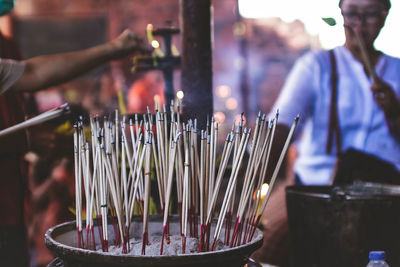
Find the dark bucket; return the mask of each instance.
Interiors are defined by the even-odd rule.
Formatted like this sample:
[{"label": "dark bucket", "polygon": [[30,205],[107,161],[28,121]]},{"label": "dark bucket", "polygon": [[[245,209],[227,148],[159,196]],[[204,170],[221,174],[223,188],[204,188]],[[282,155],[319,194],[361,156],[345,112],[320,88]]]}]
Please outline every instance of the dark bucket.
[{"label": "dark bucket", "polygon": [[[48,230],[45,235],[45,243],[51,252],[61,259],[63,267],[100,267],[123,266],[184,266],[198,267],[203,266],[210,267],[233,266],[243,267],[247,261],[249,256],[262,245],[263,239],[263,235],[261,231],[257,229],[251,242],[234,248],[214,251],[173,256],[145,256],[123,255],[114,255],[88,250],[77,248],[77,242],[75,222],[68,222],[56,226]],[[162,216],[155,215],[149,217],[149,234],[152,236],[162,236]],[[140,238],[142,229],[142,217],[134,217],[133,223],[130,236]],[[179,221],[177,215],[170,217],[170,224],[171,234],[175,235],[179,233]],[[113,236],[113,230],[112,225],[108,225],[109,237]],[[96,230],[96,242],[100,241]],[[222,231],[221,236],[225,233]]]},{"label": "dark bucket", "polygon": [[318,186],[291,186],[286,188],[286,193],[289,227],[293,250],[294,266],[321,267],[336,267],[340,266],[353,267],[367,266],[368,262],[368,252],[374,250],[386,250],[387,261],[390,266],[400,266],[400,190],[398,186],[389,186],[373,184],[364,184],[344,187]]}]

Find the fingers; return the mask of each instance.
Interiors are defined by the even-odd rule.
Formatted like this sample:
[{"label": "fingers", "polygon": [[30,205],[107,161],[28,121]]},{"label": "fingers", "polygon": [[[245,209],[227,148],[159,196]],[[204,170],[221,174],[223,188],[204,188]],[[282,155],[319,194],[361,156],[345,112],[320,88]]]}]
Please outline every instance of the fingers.
[{"label": "fingers", "polygon": [[395,94],[393,90],[390,85],[382,81],[377,81],[371,86],[371,90],[373,94],[374,99],[377,105],[383,110],[385,114],[389,115],[394,112],[393,111],[398,109],[398,102]]},{"label": "fingers", "polygon": [[386,83],[379,78],[375,79],[371,87],[372,92],[375,92],[385,90],[391,90],[391,89],[390,85]]},{"label": "fingers", "polygon": [[386,98],[386,94],[382,91],[377,91],[373,93],[374,97],[377,101],[382,101]]},{"label": "fingers", "polygon": [[375,80],[371,87],[371,90],[376,101],[381,101],[385,100],[389,98],[395,97],[394,92],[390,85],[379,79]]},{"label": "fingers", "polygon": [[387,94],[385,92],[381,91],[377,91],[373,93],[374,98],[376,103],[385,113],[389,110],[390,110],[390,105],[391,107],[390,101]]},{"label": "fingers", "polygon": [[154,49],[146,42],[130,29],[125,29],[121,34],[119,38],[121,40],[122,46],[122,50],[127,50],[125,51],[130,52],[151,53]]},{"label": "fingers", "polygon": [[146,42],[142,41],[144,40],[140,40],[139,39],[137,48],[139,52],[146,54],[151,54],[149,53],[153,52],[154,48]]}]

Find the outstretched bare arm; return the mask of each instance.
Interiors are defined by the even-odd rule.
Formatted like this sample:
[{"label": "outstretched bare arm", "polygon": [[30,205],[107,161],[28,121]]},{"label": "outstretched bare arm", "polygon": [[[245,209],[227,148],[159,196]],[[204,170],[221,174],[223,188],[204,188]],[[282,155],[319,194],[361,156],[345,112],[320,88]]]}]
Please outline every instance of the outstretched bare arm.
[{"label": "outstretched bare arm", "polygon": [[24,73],[20,80],[12,86],[12,90],[25,91],[36,91],[65,82],[78,76],[108,61],[118,59],[135,52],[148,52],[149,50],[142,40],[137,37],[131,30],[125,30],[119,37],[114,40],[107,43],[83,50],[75,52],[51,55],[41,56],[29,59],[25,61],[26,65]]}]

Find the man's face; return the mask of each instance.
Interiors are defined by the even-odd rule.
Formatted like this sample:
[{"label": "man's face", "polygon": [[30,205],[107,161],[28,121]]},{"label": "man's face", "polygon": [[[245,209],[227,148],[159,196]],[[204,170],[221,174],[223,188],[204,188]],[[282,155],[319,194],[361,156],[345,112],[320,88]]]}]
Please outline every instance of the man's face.
[{"label": "man's face", "polygon": [[357,45],[354,35],[353,31],[361,37],[364,41],[366,46],[368,47],[372,46],[381,29],[384,25],[385,20],[387,15],[387,12],[382,4],[380,0],[343,0],[341,8],[344,20],[346,37],[346,43],[353,45]]},{"label": "man's face", "polygon": [[14,0],[0,0],[0,16],[6,15],[6,14],[10,13],[14,6]]}]

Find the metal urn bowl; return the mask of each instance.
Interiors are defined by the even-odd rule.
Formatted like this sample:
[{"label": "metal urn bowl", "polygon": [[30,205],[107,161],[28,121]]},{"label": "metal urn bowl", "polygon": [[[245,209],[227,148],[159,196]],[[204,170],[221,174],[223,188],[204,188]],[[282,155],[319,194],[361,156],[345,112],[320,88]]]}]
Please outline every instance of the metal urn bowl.
[{"label": "metal urn bowl", "polygon": [[286,189],[288,220],[294,256],[294,266],[322,266],[329,267],[344,266],[351,267],[366,266],[368,262],[368,252],[374,250],[385,250],[387,255],[387,261],[390,266],[400,266],[400,207],[400,187],[365,183],[360,185],[342,186],[291,186]]},{"label": "metal urn bowl", "polygon": [[[263,240],[263,233],[257,228],[252,240],[246,244],[232,248],[214,251],[170,256],[164,255],[158,256],[112,255],[112,254],[77,248],[77,241],[76,226],[74,221],[55,226],[49,229],[45,235],[45,241],[46,245],[51,252],[59,258],[58,264],[65,267],[100,267],[123,266],[197,266],[217,267],[226,266],[244,266],[249,256],[256,250],[261,247]],[[161,237],[162,233],[162,216],[156,215],[149,217],[149,238],[156,236]],[[142,234],[142,217],[134,217],[130,233],[130,237],[141,238]],[[170,227],[171,235],[175,235],[179,234],[179,218],[176,216],[170,216]],[[109,233],[109,244],[113,244],[113,227],[109,223],[108,227]],[[98,246],[100,240],[97,229],[95,229],[96,243]],[[224,237],[224,231],[222,231],[220,236]],[[213,226],[211,232],[211,237],[213,233]]]}]

